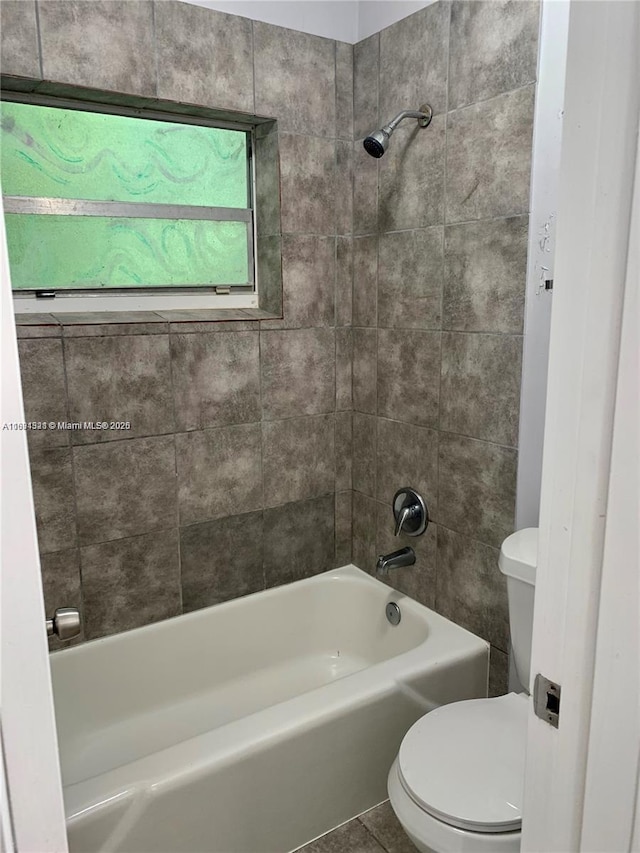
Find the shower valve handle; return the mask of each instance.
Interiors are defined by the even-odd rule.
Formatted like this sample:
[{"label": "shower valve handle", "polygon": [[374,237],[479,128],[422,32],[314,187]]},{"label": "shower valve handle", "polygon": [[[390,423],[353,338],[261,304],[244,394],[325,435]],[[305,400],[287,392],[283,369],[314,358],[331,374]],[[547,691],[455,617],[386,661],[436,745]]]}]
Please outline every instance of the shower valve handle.
[{"label": "shower valve handle", "polygon": [[409,487],[403,487],[395,493],[392,504],[395,521],[395,535],[399,536],[401,532],[410,536],[418,536],[424,534],[429,522],[429,516],[426,504],[422,497],[413,489]]},{"label": "shower valve handle", "polygon": [[406,522],[417,515],[420,511],[420,508],[417,504],[404,506],[396,517],[395,536],[399,536],[401,531],[402,531]]}]

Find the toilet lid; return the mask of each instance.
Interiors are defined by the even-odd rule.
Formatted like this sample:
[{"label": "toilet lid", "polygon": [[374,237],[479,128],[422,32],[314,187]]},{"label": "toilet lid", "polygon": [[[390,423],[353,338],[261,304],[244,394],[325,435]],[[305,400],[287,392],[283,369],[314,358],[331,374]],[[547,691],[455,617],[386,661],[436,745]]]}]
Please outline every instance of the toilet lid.
[{"label": "toilet lid", "polygon": [[403,739],[398,756],[399,778],[405,790],[420,807],[436,818],[458,828],[480,832],[503,832],[520,830],[525,768],[527,695],[512,693],[498,698],[462,701],[439,707],[416,722]]}]

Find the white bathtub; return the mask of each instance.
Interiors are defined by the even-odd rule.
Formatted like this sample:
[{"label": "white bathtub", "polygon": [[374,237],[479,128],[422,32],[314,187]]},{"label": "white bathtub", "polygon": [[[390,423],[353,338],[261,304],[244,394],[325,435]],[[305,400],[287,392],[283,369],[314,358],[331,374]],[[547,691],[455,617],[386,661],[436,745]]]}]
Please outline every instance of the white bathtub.
[{"label": "white bathtub", "polygon": [[[404,734],[418,717],[439,704],[487,695],[488,644],[350,565],[318,576],[53,654],[51,659],[70,848],[71,852],[120,851],[131,853],[286,853],[386,799],[386,777]],[[391,599],[399,604],[403,618],[396,628],[386,620],[385,605]]]}]

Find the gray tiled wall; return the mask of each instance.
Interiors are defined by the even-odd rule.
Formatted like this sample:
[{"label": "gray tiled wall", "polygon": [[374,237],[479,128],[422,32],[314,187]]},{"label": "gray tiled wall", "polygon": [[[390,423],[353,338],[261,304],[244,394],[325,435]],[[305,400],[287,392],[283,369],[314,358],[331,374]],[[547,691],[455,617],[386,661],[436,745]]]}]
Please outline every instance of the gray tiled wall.
[{"label": "gray tiled wall", "polygon": [[17,2],[2,0],[2,71],[14,76],[13,85],[42,90],[59,82],[100,92],[103,101],[134,97],[155,98],[273,118],[278,124],[263,125],[257,139],[267,165],[259,172],[258,253],[282,264],[283,316],[280,320],[206,323],[197,316],[141,315],[136,324],[92,323],[79,316],[57,325],[21,326],[19,347],[28,420],[124,420],[132,423],[131,432],[33,432],[29,435],[34,490],[47,611],[66,604],[83,608],[85,639],[99,637],[326,570],[351,561],[351,195],[353,46],[177,2],[117,2],[101,0]]},{"label": "gray tiled wall", "polygon": [[50,431],[29,433],[32,475],[47,608],[82,604],[86,639],[98,637],[318,572],[350,561],[351,411],[336,411],[335,328],[187,332],[181,323],[170,333],[168,323],[163,334],[77,336],[77,327],[58,326],[60,337],[20,338],[19,349],[28,420],[130,420],[132,432]]},{"label": "gray tiled wall", "polygon": [[[271,269],[281,256],[283,318],[259,322],[187,323],[142,316],[134,327],[119,323],[21,327],[20,352],[28,419],[99,418],[132,420],[129,434],[33,433],[29,436],[47,609],[67,603],[84,607],[86,638],[100,636],[289,581],[351,560],[372,572],[377,554],[409,543],[417,550],[417,565],[394,575],[389,582],[492,642],[491,692],[501,692],[506,685],[508,638],[505,585],[496,565],[499,543],[513,528],[532,125],[539,8],[537,2],[438,2],[352,46],[176,2],[2,0],[2,70],[43,91],[61,82],[100,91],[105,99],[157,98],[278,119],[258,134],[266,165],[258,176],[258,253]],[[397,487],[410,484],[427,498],[433,522],[420,540],[393,537],[390,500]],[[362,150],[362,136],[398,111],[427,101],[436,113],[428,130],[402,124],[383,160],[375,161]],[[280,282],[262,281],[280,300]],[[279,198],[282,228],[274,229]],[[111,51],[100,50],[110,32]]]},{"label": "gray tiled wall", "polygon": [[[497,566],[498,547],[514,525],[520,380],[528,223],[530,169],[539,8],[537,2],[470,2],[435,3],[354,46],[354,117],[353,448],[353,559],[359,566],[372,572],[376,554],[410,544],[416,549],[417,565],[390,577],[389,582],[492,643],[491,692],[504,692],[507,678],[508,626],[506,586]],[[424,539],[393,538],[391,497],[404,484],[417,488],[427,500],[433,521]],[[385,156],[377,162],[363,152],[361,138],[403,109],[415,108],[428,101],[435,113],[429,129],[419,130],[412,121],[400,126]]]}]

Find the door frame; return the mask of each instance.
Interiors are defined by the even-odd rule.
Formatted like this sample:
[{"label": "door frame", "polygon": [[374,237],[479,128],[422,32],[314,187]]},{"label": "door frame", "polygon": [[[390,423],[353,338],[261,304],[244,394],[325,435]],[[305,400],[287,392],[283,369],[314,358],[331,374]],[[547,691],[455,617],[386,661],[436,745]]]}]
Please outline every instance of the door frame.
[{"label": "door frame", "polygon": [[0,814],[2,841],[7,850],[22,853],[68,853],[47,640],[39,555],[26,433],[3,428],[8,424],[21,424],[25,421],[4,223],[0,198],[1,360],[1,398],[0,456],[2,460],[0,614],[0,735],[3,756],[2,785],[7,791]]},{"label": "door frame", "polygon": [[[605,770],[594,754],[588,758],[591,725],[597,721],[593,683],[597,651],[604,665],[614,646],[607,640],[605,624],[598,626],[603,570],[621,328],[631,224],[640,95],[638,56],[640,52],[640,5],[636,2],[571,2],[564,118],[544,448],[531,679],[539,672],[562,686],[559,729],[536,717],[530,704],[522,838],[522,853],[582,850],[583,823],[588,850],[590,800],[584,793],[593,790],[594,774]],[[618,749],[624,745],[619,710],[612,707],[601,722]],[[621,585],[616,595],[638,595],[637,579],[629,572],[616,578]],[[611,834],[621,823],[617,810],[600,814],[600,831]],[[600,785],[619,780],[618,770],[609,763]],[[629,560],[637,546],[637,529],[628,531]],[[638,649],[630,650],[638,667]]]},{"label": "door frame", "polygon": [[[581,849],[595,853],[604,850],[630,850],[635,821],[640,822],[636,804],[640,763],[640,573],[639,542],[640,498],[638,484],[640,469],[640,174],[636,167],[633,211],[622,324],[619,366],[613,430],[612,459],[608,499],[594,675],[594,685],[588,751]],[[616,815],[616,821],[609,826],[608,815]],[[635,161],[640,164],[640,140]],[[611,725],[612,709],[615,709],[615,726]]]}]

